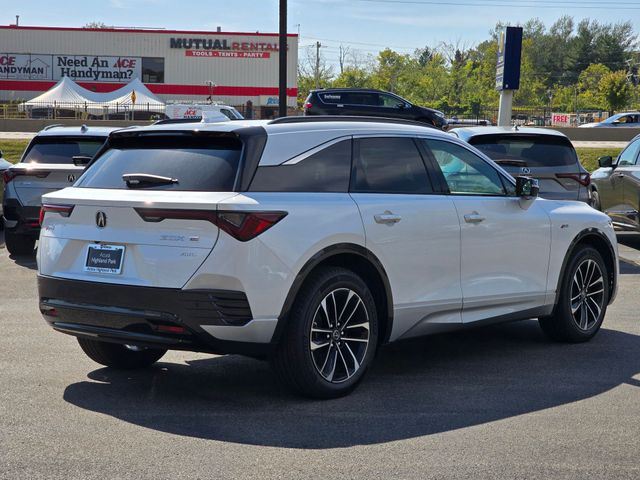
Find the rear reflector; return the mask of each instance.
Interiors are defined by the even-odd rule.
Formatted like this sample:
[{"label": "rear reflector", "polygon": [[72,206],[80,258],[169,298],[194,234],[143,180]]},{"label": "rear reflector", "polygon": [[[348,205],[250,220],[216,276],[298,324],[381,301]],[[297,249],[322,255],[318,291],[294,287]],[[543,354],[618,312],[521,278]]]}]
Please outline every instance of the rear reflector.
[{"label": "rear reflector", "polygon": [[44,217],[47,212],[59,213],[62,217],[69,217],[74,209],[74,205],[65,205],[47,204],[43,204],[40,210],[39,224],[42,225]]},{"label": "rear reflector", "polygon": [[35,169],[31,170],[29,169],[19,170],[8,169],[3,172],[3,178],[4,184],[8,184],[11,181],[18,176],[34,176],[40,178],[45,178],[49,175],[50,171],[44,171]]},{"label": "rear reflector", "polygon": [[157,330],[162,332],[169,333],[178,334],[182,334],[186,332],[186,330],[184,327],[175,325],[165,325],[161,324],[156,326]]},{"label": "rear reflector", "polygon": [[590,173],[581,173],[577,174],[567,173],[559,173],[555,175],[558,178],[567,178],[572,179],[584,186],[588,186],[590,183]]},{"label": "rear reflector", "polygon": [[210,222],[236,239],[243,242],[253,239],[280,221],[288,213],[283,211],[271,212],[213,211],[203,210],[160,209],[147,208],[135,208],[136,211],[145,222],[160,222],[166,219],[193,220],[202,220]]}]

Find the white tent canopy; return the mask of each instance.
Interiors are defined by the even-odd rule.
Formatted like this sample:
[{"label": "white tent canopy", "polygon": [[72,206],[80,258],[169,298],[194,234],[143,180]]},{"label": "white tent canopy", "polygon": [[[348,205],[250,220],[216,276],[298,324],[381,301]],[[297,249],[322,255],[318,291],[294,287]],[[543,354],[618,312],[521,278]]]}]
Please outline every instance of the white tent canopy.
[{"label": "white tent canopy", "polygon": [[[83,111],[89,113],[99,115],[107,111],[111,113],[121,111],[160,111],[164,109],[165,104],[156,96],[137,78],[117,90],[106,93],[93,92],[82,87],[69,78],[65,76],[48,91],[20,105],[23,109],[27,106],[33,108],[58,108]],[[135,106],[133,100],[133,92],[135,92]]]},{"label": "white tent canopy", "polygon": [[[123,109],[140,111],[145,110],[156,111],[164,108],[165,104],[157,97],[137,78],[129,83],[117,90],[108,94],[112,98],[102,104],[108,106],[110,110],[117,109]],[[135,91],[135,105],[133,101],[133,94]]]},{"label": "white tent canopy", "polygon": [[50,89],[37,97],[21,104],[23,106],[30,106],[42,108],[53,107],[61,107],[65,104],[75,104],[99,102],[99,94],[86,89],[80,86],[68,77],[65,76]]}]

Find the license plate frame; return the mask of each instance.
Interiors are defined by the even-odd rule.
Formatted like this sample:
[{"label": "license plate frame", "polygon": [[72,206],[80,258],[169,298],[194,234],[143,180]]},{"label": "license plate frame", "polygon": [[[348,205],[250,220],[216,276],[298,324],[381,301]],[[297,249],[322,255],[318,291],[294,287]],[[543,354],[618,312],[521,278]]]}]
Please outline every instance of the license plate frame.
[{"label": "license plate frame", "polygon": [[92,244],[88,246],[85,259],[84,272],[112,274],[115,275],[121,274],[125,252],[125,246],[121,245],[99,244]]}]

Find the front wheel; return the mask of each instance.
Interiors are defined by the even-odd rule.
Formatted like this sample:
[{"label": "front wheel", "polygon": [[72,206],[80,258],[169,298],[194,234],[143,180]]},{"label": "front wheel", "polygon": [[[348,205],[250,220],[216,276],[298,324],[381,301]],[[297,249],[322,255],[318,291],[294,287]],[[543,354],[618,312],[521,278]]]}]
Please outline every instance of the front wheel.
[{"label": "front wheel", "polygon": [[157,361],[166,353],[167,349],[144,348],[94,340],[79,337],[77,339],[80,346],[87,356],[97,363],[116,369],[132,369],[143,368],[151,365]]},{"label": "front wheel", "polygon": [[595,210],[601,211],[601,203],[598,190],[593,190],[591,193],[591,204],[592,208],[597,209]]},{"label": "front wheel", "polygon": [[576,343],[590,340],[599,330],[606,312],[609,296],[609,274],[600,253],[592,247],[582,246],[574,253],[567,266],[561,285],[558,302],[551,316],[539,318],[539,323],[544,333],[553,340]]},{"label": "front wheel", "polygon": [[375,302],[369,288],[359,276],[347,269],[332,267],[315,272],[307,281],[298,296],[291,311],[286,332],[272,360],[273,366],[281,380],[295,392],[313,398],[333,398],[345,395],[354,389],[361,380],[374,358],[378,339],[378,321]]}]

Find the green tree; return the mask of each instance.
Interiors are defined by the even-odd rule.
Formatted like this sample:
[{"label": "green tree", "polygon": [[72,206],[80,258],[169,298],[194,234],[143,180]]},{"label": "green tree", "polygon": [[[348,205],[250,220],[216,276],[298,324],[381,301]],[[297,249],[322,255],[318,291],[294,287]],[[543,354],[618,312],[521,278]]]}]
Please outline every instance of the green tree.
[{"label": "green tree", "polygon": [[608,74],[603,77],[599,85],[599,88],[608,108],[610,116],[614,111],[625,108],[630,101],[632,94],[632,89],[627,79],[626,73],[623,71],[616,71]]}]

